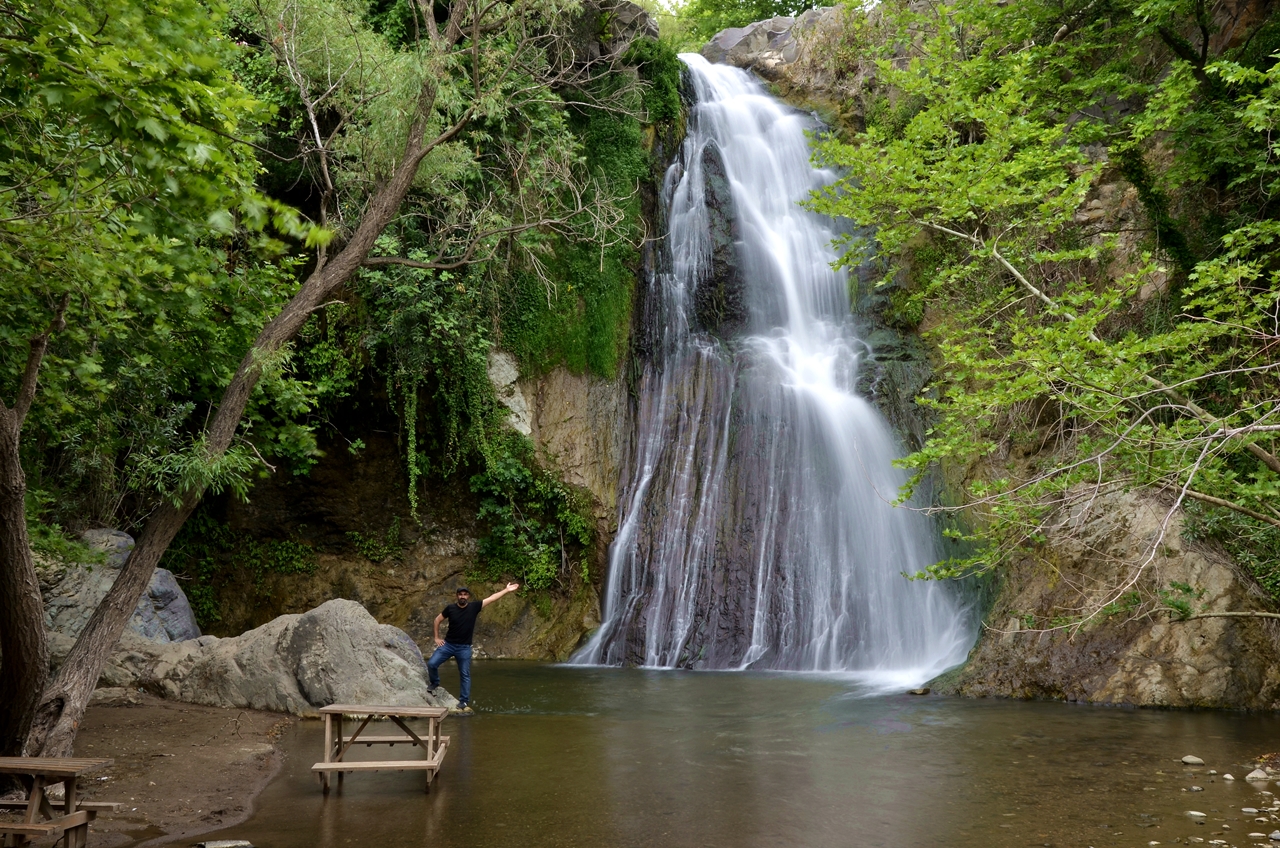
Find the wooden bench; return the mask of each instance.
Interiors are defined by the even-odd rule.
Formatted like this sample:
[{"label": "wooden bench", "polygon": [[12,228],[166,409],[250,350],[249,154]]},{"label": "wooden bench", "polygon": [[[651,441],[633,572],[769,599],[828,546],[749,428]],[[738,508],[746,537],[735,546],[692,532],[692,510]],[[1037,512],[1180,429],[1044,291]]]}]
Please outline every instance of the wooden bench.
[{"label": "wooden bench", "polygon": [[[25,810],[24,822],[0,823],[0,832],[5,846],[24,846],[30,839],[48,836],[64,836],[66,848],[84,848],[87,842],[88,826],[99,811],[118,811],[121,805],[114,802],[81,802],[76,796],[77,781],[80,776],[113,764],[111,759],[85,758],[40,758],[0,757],[0,774],[15,775],[22,779],[28,792],[27,801],[2,802],[0,809]],[[64,793],[61,812],[52,806],[45,792],[45,786],[63,783]],[[36,821],[41,815],[48,821]]]},{"label": "wooden bench", "polygon": [[[312,771],[320,777],[323,791],[327,794],[330,787],[330,775],[336,771],[340,783],[344,773],[388,770],[403,771],[412,770],[426,772],[426,792],[430,791],[431,781],[437,776],[451,739],[440,734],[440,722],[447,714],[447,709],[435,707],[337,704],[321,708],[325,723],[324,760],[312,766]],[[405,744],[422,749],[426,756],[420,760],[395,760],[349,761],[344,757],[357,741],[369,747],[376,744],[396,745]],[[405,735],[360,735],[375,716],[393,721]],[[424,740],[404,722],[409,718],[428,719],[428,728]],[[364,718],[351,736],[344,739],[343,722],[347,716]]]}]

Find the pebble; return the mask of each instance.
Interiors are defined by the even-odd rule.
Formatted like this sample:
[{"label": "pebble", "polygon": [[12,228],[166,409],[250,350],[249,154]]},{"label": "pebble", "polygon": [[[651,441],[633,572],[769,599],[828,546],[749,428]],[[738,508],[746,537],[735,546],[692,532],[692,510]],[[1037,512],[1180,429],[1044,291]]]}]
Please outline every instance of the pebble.
[{"label": "pebble", "polygon": [[1241,808],[1241,812],[1245,814],[1253,815],[1257,815],[1259,811],[1258,809],[1250,807]]},{"label": "pebble", "polygon": [[1186,765],[1204,765],[1204,761],[1200,758],[1192,755],[1182,757],[1181,762]]},{"label": "pebble", "polygon": [[1224,780],[1233,781],[1235,780],[1234,776],[1229,773],[1227,773],[1223,775]]},{"label": "pebble", "polygon": [[1209,775],[1216,775],[1218,774],[1215,769],[1210,769],[1208,772]]},{"label": "pebble", "polygon": [[1194,785],[1190,787],[1190,792],[1199,792],[1204,791],[1202,787]]},{"label": "pebble", "polygon": [[1262,780],[1264,781],[1269,779],[1268,773],[1261,769],[1255,769],[1246,776],[1246,780]]},{"label": "pebble", "polygon": [[1248,834],[1248,838],[1267,838],[1266,834],[1258,832],[1252,832]]},{"label": "pebble", "polygon": [[1186,812],[1186,815],[1192,818],[1207,818],[1206,814],[1202,812],[1192,810]]},{"label": "pebble", "polygon": [[1274,841],[1280,841],[1280,829],[1269,834],[1268,838]]}]

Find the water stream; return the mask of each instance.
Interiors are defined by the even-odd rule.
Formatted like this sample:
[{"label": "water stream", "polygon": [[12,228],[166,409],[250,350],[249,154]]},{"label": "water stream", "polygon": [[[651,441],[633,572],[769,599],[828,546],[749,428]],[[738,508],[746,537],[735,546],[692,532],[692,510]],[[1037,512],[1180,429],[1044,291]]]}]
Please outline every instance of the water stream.
[{"label": "water stream", "polygon": [[[1027,848],[1141,848],[1215,840],[1240,848],[1268,842],[1248,834],[1276,830],[1274,784],[1243,781],[1253,756],[1279,748],[1280,720],[1277,715],[1084,707],[1054,703],[861,695],[860,688],[828,675],[760,673],[725,674],[604,668],[578,669],[492,660],[476,664],[477,716],[444,722],[452,741],[438,781],[425,796],[420,773],[351,774],[326,799],[309,767],[321,756],[323,732],[319,721],[301,722],[283,740],[288,760],[245,824],[175,843],[182,848],[204,839],[246,839],[260,848],[788,848]],[[415,758],[415,754],[356,746],[357,758]],[[1188,753],[1204,758],[1204,768],[1185,768],[1178,760]],[[1235,774],[1230,783],[1208,769]],[[449,666],[445,685],[457,685]]]},{"label": "water stream", "polygon": [[782,669],[850,673],[879,688],[912,687],[962,660],[974,637],[972,615],[949,587],[903,579],[936,561],[935,530],[921,514],[891,506],[905,477],[891,463],[900,454],[892,433],[874,406],[854,390],[860,368],[873,353],[859,338],[850,309],[846,275],[833,269],[835,225],[798,204],[834,176],[810,166],[811,117],[778,103],[749,73],[684,54],[696,94],[685,142],[662,187],[668,230],[659,267],[649,282],[648,358],[639,384],[636,441],[603,601],[606,621],[574,663],[722,669]]}]

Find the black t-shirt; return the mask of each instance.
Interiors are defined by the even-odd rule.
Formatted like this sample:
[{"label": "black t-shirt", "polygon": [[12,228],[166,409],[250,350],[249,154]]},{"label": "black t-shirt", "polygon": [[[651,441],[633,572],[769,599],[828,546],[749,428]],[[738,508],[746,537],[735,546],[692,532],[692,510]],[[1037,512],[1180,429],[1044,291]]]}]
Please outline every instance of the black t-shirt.
[{"label": "black t-shirt", "polygon": [[453,644],[468,645],[472,644],[474,627],[483,605],[483,601],[472,599],[465,607],[460,607],[455,603],[444,608],[442,614],[449,624],[445,641]]}]

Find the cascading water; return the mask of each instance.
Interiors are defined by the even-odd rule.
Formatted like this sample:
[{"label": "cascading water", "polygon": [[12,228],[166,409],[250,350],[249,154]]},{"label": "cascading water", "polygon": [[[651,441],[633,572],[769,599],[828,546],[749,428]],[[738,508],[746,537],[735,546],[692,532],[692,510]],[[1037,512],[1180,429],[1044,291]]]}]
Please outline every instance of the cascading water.
[{"label": "cascading water", "polygon": [[662,187],[668,226],[664,255],[650,281],[649,359],[638,385],[636,439],[604,596],[605,622],[574,663],[699,668],[760,668],[853,673],[878,687],[913,686],[963,659],[974,638],[972,617],[956,594],[943,585],[903,578],[935,561],[935,534],[926,516],[890,505],[905,478],[891,463],[898,451],[893,436],[875,408],[853,390],[860,362],[871,353],[855,334],[845,275],[834,270],[833,223],[797,205],[834,175],[811,168],[806,131],[814,122],[774,100],[746,72],[685,54],[696,93],[686,140]]}]

